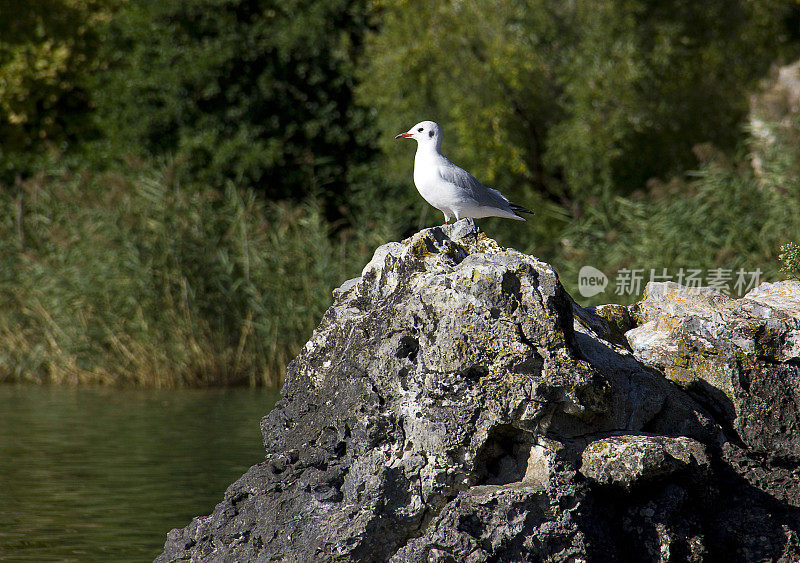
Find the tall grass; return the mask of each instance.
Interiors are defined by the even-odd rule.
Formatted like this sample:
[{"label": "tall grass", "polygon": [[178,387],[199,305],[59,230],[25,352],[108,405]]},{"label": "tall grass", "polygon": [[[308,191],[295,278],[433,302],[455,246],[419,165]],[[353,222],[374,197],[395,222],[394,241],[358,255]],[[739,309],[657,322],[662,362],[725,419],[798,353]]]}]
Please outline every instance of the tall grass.
[{"label": "tall grass", "polygon": [[175,185],[169,167],[135,174],[71,174],[52,170],[0,194],[0,381],[120,384],[160,387],[279,383],[285,366],[306,339],[331,299],[330,290],[360,269],[364,257],[350,258],[352,253],[367,252],[367,247],[331,234],[320,209],[312,203],[293,206],[260,202],[248,191],[196,189]]},{"label": "tall grass", "polygon": [[[759,149],[730,161],[714,150],[701,169],[685,178],[677,178],[666,184],[653,186],[648,196],[637,199],[620,197],[588,209],[586,214],[567,228],[564,234],[565,247],[556,259],[556,264],[568,289],[575,292],[579,267],[589,264],[605,272],[613,284],[615,271],[638,269],[644,271],[643,290],[652,269],[657,275],[665,269],[672,277],[682,269],[697,269],[707,272],[712,269],[723,269],[735,274],[729,285],[732,291],[736,279],[735,272],[761,272],[760,281],[770,281],[784,278],[779,259],[781,246],[790,241],[800,241],[800,185],[797,174],[800,158],[800,120],[781,124],[771,124],[772,130],[783,134],[767,150]],[[590,303],[609,302],[633,302],[642,294],[611,295],[607,292],[586,301]],[[761,167],[757,170],[750,165],[756,155]]]}]

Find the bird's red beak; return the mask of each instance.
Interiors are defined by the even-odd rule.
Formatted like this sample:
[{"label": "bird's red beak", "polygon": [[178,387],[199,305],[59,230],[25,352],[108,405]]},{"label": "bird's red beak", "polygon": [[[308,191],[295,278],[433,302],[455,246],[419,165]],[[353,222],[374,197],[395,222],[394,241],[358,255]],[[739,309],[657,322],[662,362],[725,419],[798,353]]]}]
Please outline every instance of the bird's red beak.
[{"label": "bird's red beak", "polygon": [[397,139],[408,138],[412,137],[412,134],[407,132],[399,134],[394,138]]}]

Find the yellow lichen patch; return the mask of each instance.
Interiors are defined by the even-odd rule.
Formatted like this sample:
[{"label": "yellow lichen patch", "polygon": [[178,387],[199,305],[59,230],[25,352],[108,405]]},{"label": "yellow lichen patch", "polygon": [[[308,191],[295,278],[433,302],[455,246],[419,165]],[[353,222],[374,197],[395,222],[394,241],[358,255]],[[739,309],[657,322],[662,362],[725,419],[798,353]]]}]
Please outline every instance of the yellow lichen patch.
[{"label": "yellow lichen patch", "polygon": [[472,270],[471,278],[471,282],[474,283],[486,278],[485,274],[476,268]]},{"label": "yellow lichen patch", "polygon": [[665,370],[665,377],[684,390],[688,390],[696,382],[697,378],[690,372],[684,369],[678,369],[670,367]]},{"label": "yellow lichen patch", "polygon": [[595,310],[597,315],[607,320],[611,324],[618,326],[623,326],[627,324],[628,320],[628,311],[626,306],[615,304],[609,304],[607,305],[598,306]]},{"label": "yellow lichen patch", "polygon": [[483,232],[479,232],[476,236],[474,242],[475,252],[488,252],[492,251],[497,252],[502,252],[504,249],[494,240],[486,236]]},{"label": "yellow lichen patch", "polygon": [[656,316],[656,322],[655,329],[659,331],[671,333],[679,329],[683,321],[683,317],[677,317],[664,314]]},{"label": "yellow lichen patch", "polygon": [[739,367],[745,369],[758,369],[758,363],[756,358],[739,349],[735,349],[733,352],[734,359]]},{"label": "yellow lichen patch", "polygon": [[733,392],[730,373],[731,367],[719,358],[719,351],[710,349],[698,349],[684,340],[678,342],[679,352],[672,365],[666,367],[665,372],[666,378],[683,388],[687,388],[701,380],[729,395]]},{"label": "yellow lichen patch", "polygon": [[424,237],[415,237],[410,239],[408,247],[407,254],[416,258],[424,258],[432,256],[432,254]]},{"label": "yellow lichen patch", "polygon": [[612,451],[610,444],[604,441],[600,440],[592,443],[584,450],[584,455],[588,455],[597,456],[602,458],[610,454]]}]

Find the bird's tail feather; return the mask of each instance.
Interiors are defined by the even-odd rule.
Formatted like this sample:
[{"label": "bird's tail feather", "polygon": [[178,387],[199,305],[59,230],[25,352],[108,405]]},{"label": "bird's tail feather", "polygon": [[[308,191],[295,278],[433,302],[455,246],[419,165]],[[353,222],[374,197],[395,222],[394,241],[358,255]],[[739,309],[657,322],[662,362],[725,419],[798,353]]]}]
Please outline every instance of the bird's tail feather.
[{"label": "bird's tail feather", "polygon": [[534,212],[524,207],[514,203],[509,203],[509,206],[511,210],[515,213],[519,213],[519,212],[531,214],[534,214]]}]

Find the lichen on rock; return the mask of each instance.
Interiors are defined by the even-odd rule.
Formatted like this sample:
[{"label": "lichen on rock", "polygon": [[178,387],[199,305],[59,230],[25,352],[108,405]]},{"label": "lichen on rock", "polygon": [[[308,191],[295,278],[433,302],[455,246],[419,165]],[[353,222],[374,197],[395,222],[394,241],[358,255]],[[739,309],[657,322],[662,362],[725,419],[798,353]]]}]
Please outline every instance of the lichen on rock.
[{"label": "lichen on rock", "polygon": [[738,438],[754,452],[763,455],[800,460],[800,304],[800,281],[761,284],[737,301],[709,288],[686,288],[670,282],[648,284],[644,299],[635,306],[635,313],[640,325],[626,334],[635,356],[643,362],[663,371],[666,377],[682,387],[716,414],[722,423],[733,428]]},{"label": "lichen on rock", "polygon": [[709,471],[709,460],[704,446],[692,438],[639,435],[624,435],[605,438],[592,442],[582,451],[580,473],[598,484],[615,486],[629,490],[635,487],[672,477],[677,472],[686,471],[701,476]]}]

